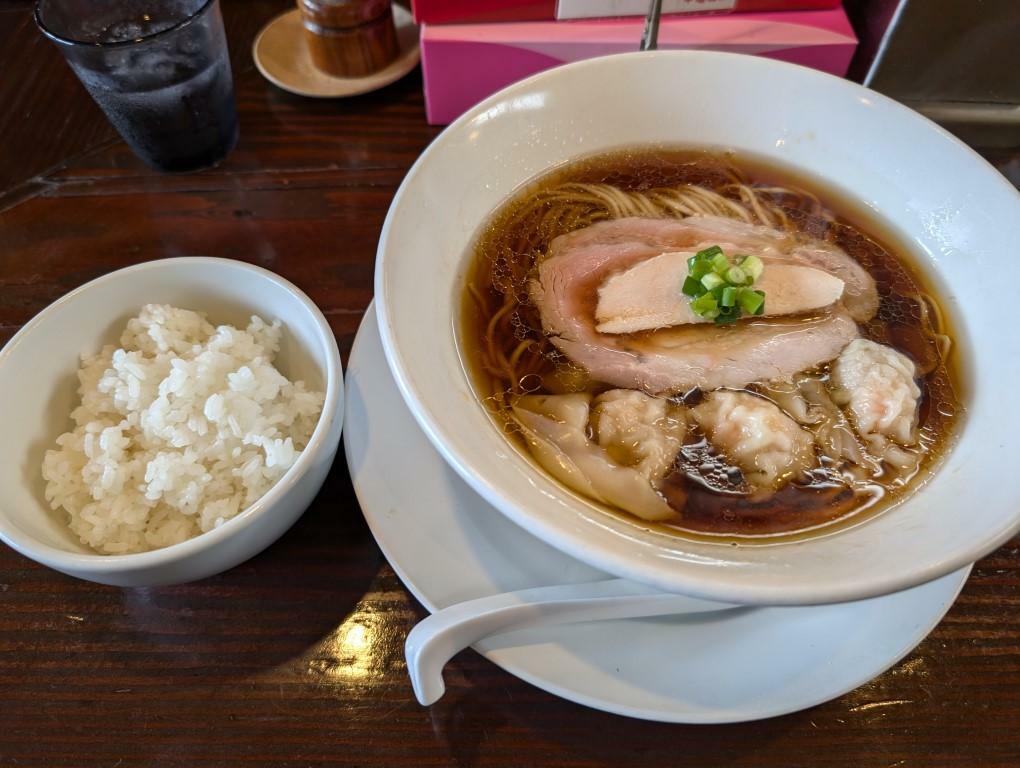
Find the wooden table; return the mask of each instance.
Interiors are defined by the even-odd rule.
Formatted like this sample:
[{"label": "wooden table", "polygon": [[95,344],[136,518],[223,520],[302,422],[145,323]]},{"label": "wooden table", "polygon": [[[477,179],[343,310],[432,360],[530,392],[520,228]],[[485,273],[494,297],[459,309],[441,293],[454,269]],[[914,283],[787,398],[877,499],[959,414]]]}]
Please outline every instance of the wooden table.
[{"label": "wooden table", "polygon": [[[316,502],[292,530],[260,556],[218,577],[181,587],[123,590],[62,577],[0,545],[0,765],[97,766],[608,766],[1020,766],[1020,539],[978,563],[959,601],[936,631],[892,671],[836,701],[797,714],[744,725],[703,727],[659,725],[603,714],[554,698],[504,673],[472,651],[460,655],[448,670],[449,694],[429,710],[416,705],[405,672],[401,643],[421,612],[380,554],[362,518],[342,458]],[[50,302],[87,280],[131,263],[173,255],[204,254],[247,260],[274,270],[302,287],[325,312],[346,356],[371,293],[375,243],[391,196],[408,167],[438,131],[425,125],[419,76],[415,75],[379,93],[339,102],[295,98],[264,82],[253,65],[249,47],[264,22],[291,5],[285,0],[224,0],[241,120],[241,143],[219,169],[172,177],[149,172],[128,152],[49,43],[34,29],[26,1],[0,5],[0,344]],[[364,624],[372,644],[355,655],[343,649],[344,632]],[[994,158],[1015,175],[1017,158],[1007,153]]]}]

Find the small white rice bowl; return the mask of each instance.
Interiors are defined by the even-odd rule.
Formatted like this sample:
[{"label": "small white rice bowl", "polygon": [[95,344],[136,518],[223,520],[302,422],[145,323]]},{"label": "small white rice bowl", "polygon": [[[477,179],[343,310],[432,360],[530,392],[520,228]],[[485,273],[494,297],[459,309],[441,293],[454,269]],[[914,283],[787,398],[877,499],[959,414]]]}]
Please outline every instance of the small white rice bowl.
[{"label": "small white rice bowl", "polygon": [[81,403],[71,414],[75,428],[56,439],[57,448],[46,452],[42,465],[47,502],[68,514],[70,528],[87,546],[109,555],[140,552],[175,544],[218,527],[263,496],[295,462],[311,435],[323,406],[323,393],[308,391],[303,382],[291,382],[272,365],[280,343],[280,321],[269,324],[255,314],[243,330],[230,325],[213,326],[203,314],[166,305],[144,305],[139,316],[129,320],[117,345],[107,345],[97,354],[83,356],[79,375]]},{"label": "small white rice bowl", "polygon": [[[75,577],[118,586],[154,586],[194,581],[225,571],[263,551],[299,519],[320,490],[334,462],[343,423],[343,378],[337,341],[323,313],[298,287],[268,270],[239,261],[204,257],[180,257],[155,260],[109,273],[64,295],[28,322],[0,351],[0,417],[5,437],[0,444],[0,540],[32,560]],[[125,329],[147,304],[185,307],[208,318],[190,315],[134,327],[125,338]],[[259,346],[280,376],[306,385],[291,389],[257,359]],[[82,397],[81,356],[89,356],[84,374],[95,394]],[[74,479],[74,461],[83,466],[93,460],[89,474]],[[209,334],[204,323],[234,326],[235,330]],[[157,360],[161,341],[178,363]],[[51,504],[75,498],[77,514]],[[148,346],[150,353],[134,354],[130,346]],[[81,458],[74,435],[81,424]],[[221,450],[230,468],[213,459]],[[166,407],[158,398],[165,381]],[[131,412],[138,413],[137,427],[129,422]],[[93,420],[91,446],[84,445]],[[194,349],[196,339],[209,355]]]}]

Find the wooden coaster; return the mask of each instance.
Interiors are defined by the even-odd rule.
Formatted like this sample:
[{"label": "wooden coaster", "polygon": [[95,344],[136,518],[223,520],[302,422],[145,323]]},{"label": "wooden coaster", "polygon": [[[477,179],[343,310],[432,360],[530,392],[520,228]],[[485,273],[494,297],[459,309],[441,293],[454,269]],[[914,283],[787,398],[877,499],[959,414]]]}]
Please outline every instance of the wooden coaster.
[{"label": "wooden coaster", "polygon": [[401,6],[394,5],[393,14],[400,50],[398,57],[386,67],[368,76],[355,78],[338,78],[320,71],[313,65],[304,33],[300,11],[295,9],[275,18],[260,31],[253,44],[253,55],[255,63],[262,75],[276,86],[295,94],[317,98],[337,98],[353,96],[376,90],[394,82],[408,73],[418,64],[420,57],[418,30],[409,12]]}]

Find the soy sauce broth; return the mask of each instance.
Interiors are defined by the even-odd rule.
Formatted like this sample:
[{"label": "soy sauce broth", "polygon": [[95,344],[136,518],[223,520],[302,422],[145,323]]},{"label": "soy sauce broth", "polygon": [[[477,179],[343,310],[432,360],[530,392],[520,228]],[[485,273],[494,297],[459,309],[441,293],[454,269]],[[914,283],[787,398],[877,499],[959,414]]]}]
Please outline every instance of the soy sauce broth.
[{"label": "soy sauce broth", "polygon": [[[807,484],[791,483],[763,501],[706,482],[694,465],[712,454],[697,427],[690,426],[684,448],[659,490],[680,514],[675,522],[654,525],[616,509],[588,501],[642,527],[691,538],[740,543],[785,541],[826,533],[852,525],[894,506],[929,477],[949,450],[963,409],[958,345],[953,344],[945,354],[931,338],[930,327],[937,324],[941,333],[955,340],[950,317],[940,306],[937,288],[893,231],[864,206],[817,180],[747,154],[658,147],[638,147],[590,157],[563,166],[522,187],[494,212],[476,237],[464,283],[458,340],[464,367],[495,423],[532,463],[528,447],[499,403],[513,383],[487,372],[483,357],[494,313],[481,310],[478,298],[498,308],[508,287],[515,297],[512,328],[492,334],[492,341],[504,355],[511,355],[522,341],[545,339],[537,313],[521,283],[531,274],[533,263],[555,237],[572,230],[569,225],[525,232],[519,215],[539,192],[570,182],[611,184],[627,191],[690,184],[719,190],[736,177],[781,207],[804,235],[838,244],[875,278],[881,302],[876,317],[858,326],[863,337],[894,347],[916,363],[920,392],[919,427],[924,457],[917,472],[906,482],[883,484],[880,477],[866,493],[833,481],[835,467],[823,465]],[[553,348],[529,376],[523,391],[552,394],[563,389],[563,380],[583,376]],[[582,388],[596,395],[613,387],[590,380]],[[814,373],[825,377],[825,366]]]}]

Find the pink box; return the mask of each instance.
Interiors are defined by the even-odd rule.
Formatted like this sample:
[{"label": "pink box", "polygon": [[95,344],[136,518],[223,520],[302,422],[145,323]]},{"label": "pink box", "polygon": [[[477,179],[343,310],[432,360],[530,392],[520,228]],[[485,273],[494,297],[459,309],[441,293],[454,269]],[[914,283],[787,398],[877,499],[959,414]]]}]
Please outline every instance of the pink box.
[{"label": "pink box", "polygon": [[[644,18],[648,9],[648,0],[412,0],[412,9],[416,23],[476,23],[583,18],[599,18],[637,15]],[[832,8],[840,5],[840,0],[663,0],[661,13],[704,13],[781,11]]]},{"label": "pink box", "polygon": [[[538,72],[565,63],[599,56],[636,50],[644,27],[642,18],[621,18],[563,22],[547,21],[491,24],[423,25],[421,35],[422,62],[428,122],[432,124],[446,124],[489,95],[510,84]],[[840,76],[845,75],[858,41],[842,8],[829,10],[662,18],[659,31],[660,49],[702,49],[754,54],[805,65]]]}]

